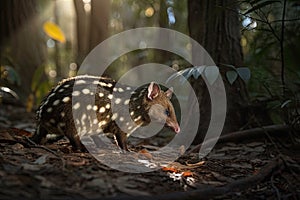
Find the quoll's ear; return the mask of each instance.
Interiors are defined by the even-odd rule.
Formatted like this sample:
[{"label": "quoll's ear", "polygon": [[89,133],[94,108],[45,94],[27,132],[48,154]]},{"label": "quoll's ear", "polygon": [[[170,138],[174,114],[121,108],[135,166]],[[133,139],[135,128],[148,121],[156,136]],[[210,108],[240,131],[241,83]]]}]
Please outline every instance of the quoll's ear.
[{"label": "quoll's ear", "polygon": [[172,98],[173,92],[173,87],[172,87],[168,89],[165,93],[165,94],[170,100]]},{"label": "quoll's ear", "polygon": [[151,82],[148,87],[148,96],[147,94],[148,99],[152,100],[156,98],[159,94],[161,91],[160,87],[157,83]]}]

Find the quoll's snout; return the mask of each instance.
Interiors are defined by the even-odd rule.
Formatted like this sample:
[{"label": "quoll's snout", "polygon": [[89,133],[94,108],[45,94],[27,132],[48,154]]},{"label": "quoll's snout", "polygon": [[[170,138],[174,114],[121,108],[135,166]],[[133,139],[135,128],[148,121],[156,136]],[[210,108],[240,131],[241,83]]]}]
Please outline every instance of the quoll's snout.
[{"label": "quoll's snout", "polygon": [[[105,133],[112,133],[115,137],[117,143],[120,148],[127,150],[127,146],[126,139],[137,127],[146,125],[150,123],[151,119],[164,119],[164,125],[169,127],[176,133],[180,133],[180,128],[178,124],[173,106],[170,100],[173,92],[171,88],[166,91],[162,91],[159,85],[153,82],[143,87],[137,89],[127,86],[119,86],[116,88],[116,82],[109,78],[89,76],[79,76],[63,80],[45,97],[38,109],[37,114],[37,129],[35,134],[32,139],[39,144],[49,133],[64,135],[68,138],[75,149],[85,150],[79,138],[81,132],[87,132],[89,127],[97,127]],[[112,100],[117,104],[129,106],[129,111],[132,121],[127,123],[125,130],[118,127],[116,120],[122,121],[128,110],[120,109],[117,111],[112,112],[111,105]],[[89,99],[88,96],[95,99],[95,105],[85,102],[76,102],[72,103],[72,97],[79,97],[83,96],[83,99]],[[81,115],[74,121],[72,110],[81,108]],[[88,114],[92,111],[96,113],[97,119],[90,122]],[[113,96],[124,92],[129,93],[130,99],[122,99],[123,94],[117,97]],[[151,106],[158,103],[162,108],[150,111]],[[95,92],[89,89],[91,85],[96,88]],[[80,132],[75,127],[80,124]]]}]

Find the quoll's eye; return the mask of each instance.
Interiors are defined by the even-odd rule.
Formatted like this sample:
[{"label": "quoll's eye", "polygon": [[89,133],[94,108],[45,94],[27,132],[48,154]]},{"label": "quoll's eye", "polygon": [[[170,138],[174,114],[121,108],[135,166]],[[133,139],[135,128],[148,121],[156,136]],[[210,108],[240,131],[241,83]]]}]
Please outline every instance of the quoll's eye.
[{"label": "quoll's eye", "polygon": [[165,114],[169,117],[170,116],[170,112],[167,108],[165,111]]}]

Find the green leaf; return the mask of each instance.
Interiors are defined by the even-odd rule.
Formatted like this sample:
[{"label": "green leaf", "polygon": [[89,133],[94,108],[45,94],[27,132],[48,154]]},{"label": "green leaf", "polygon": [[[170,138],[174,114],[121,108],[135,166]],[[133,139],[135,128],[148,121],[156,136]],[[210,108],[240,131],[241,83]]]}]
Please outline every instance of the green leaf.
[{"label": "green leaf", "polygon": [[226,74],[227,79],[231,85],[233,84],[236,79],[237,79],[238,75],[236,71],[230,70],[231,71],[227,71]]},{"label": "green leaf", "polygon": [[19,75],[15,69],[11,66],[5,65],[7,66],[0,66],[0,79],[4,79],[4,80],[8,81],[9,84],[15,84],[19,86],[21,85],[21,80]]},{"label": "green leaf", "polygon": [[251,75],[251,72],[249,68],[245,67],[241,67],[236,69],[238,74],[239,74],[240,78],[246,82],[250,79]]},{"label": "green leaf", "polygon": [[204,70],[206,66],[195,66],[195,69],[193,73],[193,77],[196,79],[198,79],[200,75],[201,75]]},{"label": "green leaf", "polygon": [[292,100],[288,99],[290,100],[286,100],[283,104],[282,102],[281,108],[283,108],[288,105],[288,104],[292,102]]},{"label": "green leaf", "polygon": [[261,3],[255,5],[243,14],[245,15],[252,12],[257,10],[261,8],[274,3],[279,3],[277,2],[281,3],[281,1],[276,0],[278,1],[272,0],[267,0],[269,1],[265,1]]},{"label": "green leaf", "polygon": [[236,67],[234,65],[226,64],[222,64],[223,66],[228,67],[234,70],[236,70]]},{"label": "green leaf", "polygon": [[194,69],[195,68],[188,68],[182,71],[182,76],[183,76],[187,79],[191,77],[193,73]]},{"label": "green leaf", "polygon": [[193,72],[193,68],[187,68],[185,69],[175,73],[169,77],[166,81],[166,83],[168,83],[173,80],[179,77],[180,77],[180,81],[182,84],[191,76]]},{"label": "green leaf", "polygon": [[205,77],[206,77],[210,85],[212,85],[217,79],[219,75],[219,70],[217,66],[207,66],[205,69],[204,74],[205,72]]},{"label": "green leaf", "polygon": [[32,78],[31,85],[31,89],[32,91],[36,91],[39,86],[41,79],[41,78],[43,75],[45,67],[43,66],[39,66],[35,71],[33,76]]}]

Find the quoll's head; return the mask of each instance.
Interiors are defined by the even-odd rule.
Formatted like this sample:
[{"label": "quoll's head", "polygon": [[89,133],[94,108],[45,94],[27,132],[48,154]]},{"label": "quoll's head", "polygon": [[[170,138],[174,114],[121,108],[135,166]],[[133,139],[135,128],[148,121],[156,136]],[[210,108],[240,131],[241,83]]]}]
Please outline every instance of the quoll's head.
[{"label": "quoll's head", "polygon": [[171,128],[174,132],[179,133],[180,131],[180,127],[177,120],[172,102],[170,100],[172,96],[173,92],[173,88],[170,88],[166,91],[162,91],[160,87],[157,83],[151,82],[148,87],[147,95],[144,100],[146,104],[147,104],[149,109],[148,114],[150,118],[156,122],[160,123],[164,123],[164,125]]}]

